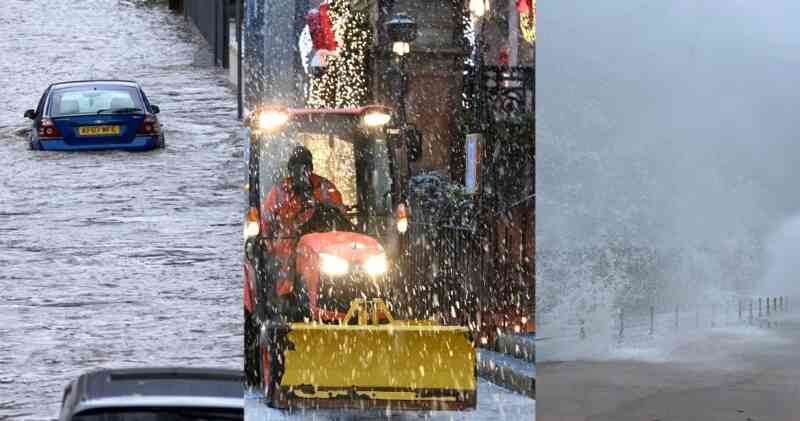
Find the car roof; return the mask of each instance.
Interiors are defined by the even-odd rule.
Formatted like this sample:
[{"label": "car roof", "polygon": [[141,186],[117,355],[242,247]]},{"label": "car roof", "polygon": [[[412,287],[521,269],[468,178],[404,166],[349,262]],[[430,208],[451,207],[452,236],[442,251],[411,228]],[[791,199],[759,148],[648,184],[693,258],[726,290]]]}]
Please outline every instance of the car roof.
[{"label": "car roof", "polygon": [[66,400],[62,409],[62,417],[66,410],[70,415],[87,410],[102,408],[147,407],[157,406],[168,407],[205,407],[235,409],[243,407],[243,375],[242,370],[210,368],[155,367],[151,368],[107,369],[96,370],[83,374],[69,384],[64,392]]},{"label": "car roof", "polygon": [[80,80],[76,81],[66,81],[54,83],[49,86],[52,88],[61,88],[77,86],[84,85],[116,85],[127,86],[131,87],[140,88],[138,82],[127,80]]}]

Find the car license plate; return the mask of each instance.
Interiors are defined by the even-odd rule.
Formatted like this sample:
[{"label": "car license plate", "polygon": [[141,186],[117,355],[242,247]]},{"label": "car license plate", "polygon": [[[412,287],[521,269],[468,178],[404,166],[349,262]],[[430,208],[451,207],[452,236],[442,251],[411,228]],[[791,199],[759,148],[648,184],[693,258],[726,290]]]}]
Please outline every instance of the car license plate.
[{"label": "car license plate", "polygon": [[116,125],[104,125],[100,126],[83,126],[79,127],[79,136],[107,136],[118,135],[122,132],[120,126]]}]

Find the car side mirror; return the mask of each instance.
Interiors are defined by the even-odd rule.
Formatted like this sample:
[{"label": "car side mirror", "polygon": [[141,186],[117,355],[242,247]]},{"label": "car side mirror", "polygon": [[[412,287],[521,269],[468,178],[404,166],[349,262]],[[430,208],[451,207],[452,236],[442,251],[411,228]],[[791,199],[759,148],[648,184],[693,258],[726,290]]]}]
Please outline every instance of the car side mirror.
[{"label": "car side mirror", "polygon": [[411,162],[417,162],[422,156],[422,132],[415,127],[413,127],[406,130],[406,138],[408,154],[408,160]]},{"label": "car side mirror", "polygon": [[156,105],[152,105],[152,103],[150,107],[154,115],[160,113],[160,108]]},{"label": "car side mirror", "polygon": [[25,111],[24,116],[25,118],[32,119],[32,120],[36,118],[36,114],[35,110],[31,109],[29,109]]}]

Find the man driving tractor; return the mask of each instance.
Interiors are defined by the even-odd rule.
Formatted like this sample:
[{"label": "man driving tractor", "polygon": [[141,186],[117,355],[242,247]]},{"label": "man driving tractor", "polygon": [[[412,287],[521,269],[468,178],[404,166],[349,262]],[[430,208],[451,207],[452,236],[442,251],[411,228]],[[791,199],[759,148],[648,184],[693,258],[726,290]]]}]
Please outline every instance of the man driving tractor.
[{"label": "man driving tractor", "polygon": [[267,239],[267,252],[277,260],[280,266],[275,281],[275,292],[280,297],[293,293],[291,258],[299,228],[311,219],[319,202],[344,212],[342,196],[333,183],[325,178],[313,172],[313,157],[310,151],[303,146],[297,146],[291,153],[287,166],[290,175],[280,184],[273,187],[261,205],[261,230]]}]

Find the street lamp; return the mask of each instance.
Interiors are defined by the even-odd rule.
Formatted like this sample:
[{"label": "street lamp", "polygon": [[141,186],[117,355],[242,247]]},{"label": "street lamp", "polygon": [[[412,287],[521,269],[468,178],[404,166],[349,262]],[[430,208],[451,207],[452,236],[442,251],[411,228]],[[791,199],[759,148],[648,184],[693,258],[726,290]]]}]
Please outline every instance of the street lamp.
[{"label": "street lamp", "polygon": [[[408,126],[405,101],[408,89],[408,78],[406,65],[407,57],[411,50],[411,45],[417,37],[417,24],[413,18],[403,13],[399,13],[391,17],[385,24],[387,34],[392,46],[392,52],[395,56],[399,69],[399,86],[394,90],[397,116],[394,135],[388,139],[392,148],[394,157],[390,162],[391,171],[397,171],[400,175],[400,186],[406,186],[409,173],[408,159],[416,160],[417,156],[411,157],[410,150],[417,150],[417,145],[410,145],[410,131]],[[397,192],[401,204],[405,202],[405,188],[399,188]],[[399,223],[398,230],[402,234],[407,227]]]},{"label": "street lamp", "polygon": [[470,13],[477,18],[481,18],[490,7],[489,4],[489,0],[470,0],[469,7]]},{"label": "street lamp", "polygon": [[400,13],[395,15],[385,24],[390,42],[392,43],[392,52],[398,57],[400,76],[400,86],[397,92],[398,114],[398,122],[400,130],[404,130],[407,124],[405,105],[405,99],[407,92],[407,81],[406,57],[410,52],[410,44],[415,41],[417,34],[417,26],[415,20],[406,14]]},{"label": "street lamp", "polygon": [[475,37],[475,54],[474,58],[475,74],[475,99],[473,104],[474,116],[475,118],[474,123],[482,132],[484,121],[484,102],[483,87],[484,45],[483,35],[484,19],[485,14],[490,10],[489,0],[470,0],[469,7],[470,14],[473,18],[473,22]]},{"label": "street lamp", "polygon": [[410,45],[409,43],[400,41],[401,42],[394,42],[393,45],[393,52],[399,56],[404,56],[404,55],[409,53],[410,51]]},{"label": "street lamp", "polygon": [[417,26],[415,20],[411,17],[403,13],[398,13],[393,16],[385,25],[387,29],[389,39],[393,44],[393,52],[401,56],[407,54],[410,50],[409,44],[416,40],[417,34]]},{"label": "street lamp", "polygon": [[472,73],[472,122],[465,140],[465,191],[478,195],[479,207],[482,207],[482,195],[477,194],[481,191],[481,184],[485,184],[481,179],[482,170],[480,165],[483,146],[483,133],[486,129],[484,80],[483,71],[484,59],[483,55],[484,45],[483,35],[484,17],[490,9],[489,0],[469,0],[469,10],[472,20],[475,38],[473,62],[474,66]]}]

